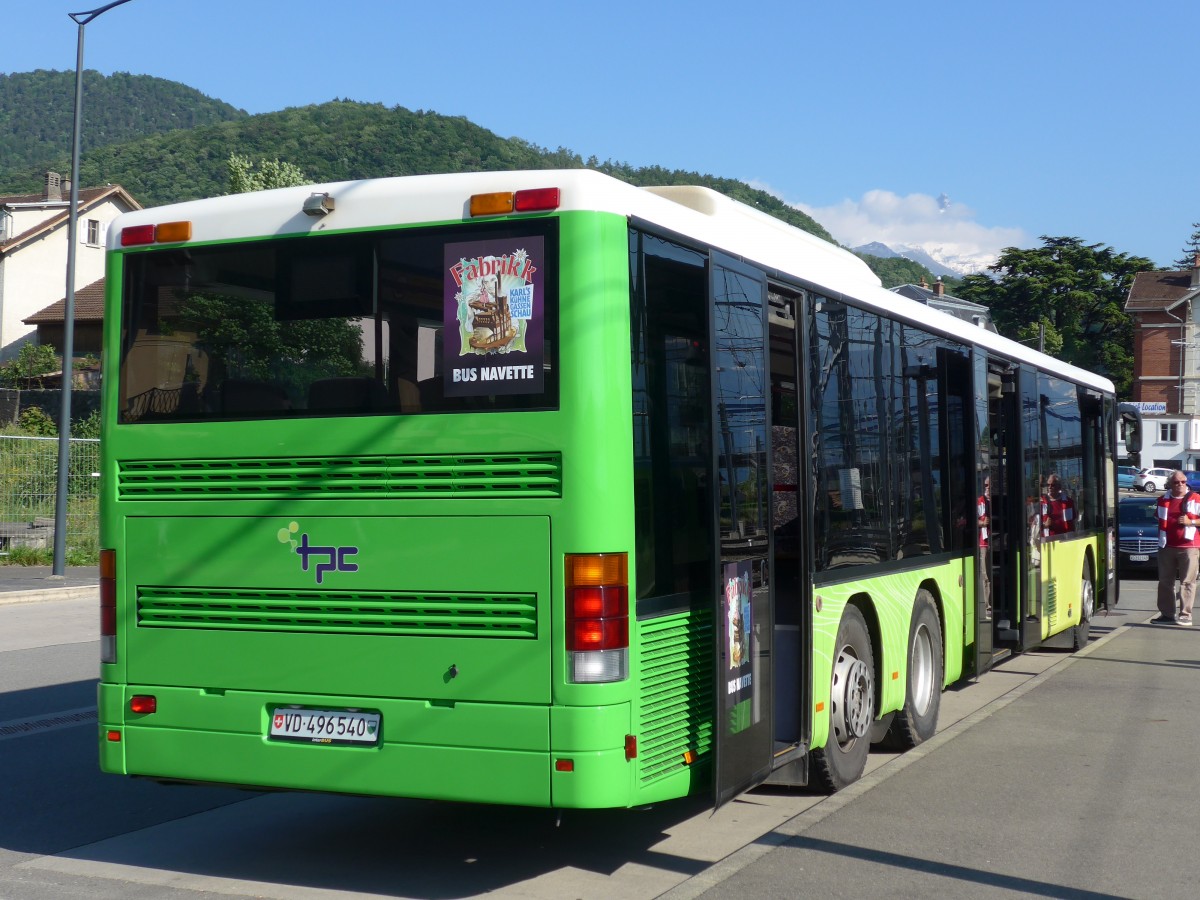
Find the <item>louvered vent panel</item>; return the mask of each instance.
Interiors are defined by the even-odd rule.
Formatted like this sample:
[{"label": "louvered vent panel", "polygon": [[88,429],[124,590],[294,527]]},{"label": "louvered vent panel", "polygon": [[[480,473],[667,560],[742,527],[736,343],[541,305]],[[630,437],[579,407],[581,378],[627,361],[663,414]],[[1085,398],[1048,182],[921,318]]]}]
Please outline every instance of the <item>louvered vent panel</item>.
[{"label": "louvered vent panel", "polygon": [[316,458],[126,461],[119,464],[118,493],[121,500],[282,499],[326,498],[334,499],[396,498],[444,496],[458,498],[553,498],[561,496],[561,453],[464,456],[420,456]]},{"label": "louvered vent panel", "polygon": [[643,622],[641,632],[642,658],[638,756],[642,783],[648,783],[677,771],[685,766],[684,753],[690,750],[698,754],[697,764],[707,758],[712,748],[712,727],[711,712],[713,638],[709,615],[686,614]]},{"label": "louvered vent panel", "polygon": [[244,631],[472,637],[487,638],[536,639],[538,630],[535,595],[439,594],[374,591],[287,591],[231,590],[208,588],[174,588],[143,586],[138,588],[138,627]]}]

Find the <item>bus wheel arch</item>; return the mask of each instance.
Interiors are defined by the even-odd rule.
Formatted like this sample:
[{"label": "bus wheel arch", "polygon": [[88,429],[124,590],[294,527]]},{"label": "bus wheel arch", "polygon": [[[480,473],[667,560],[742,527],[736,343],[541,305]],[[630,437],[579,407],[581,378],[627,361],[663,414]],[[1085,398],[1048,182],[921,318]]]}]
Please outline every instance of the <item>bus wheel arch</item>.
[{"label": "bus wheel arch", "polygon": [[914,601],[906,647],[906,680],[904,705],[896,714],[888,732],[887,743],[889,747],[900,750],[910,749],[926,741],[936,733],[944,675],[944,650],[943,617],[933,591],[923,586],[918,590]]},{"label": "bus wheel arch", "polygon": [[856,781],[865,770],[878,698],[875,642],[865,616],[857,604],[851,602],[845,606],[837,631],[831,668],[830,719],[829,732],[824,746],[811,752],[814,768],[820,782],[830,791],[836,791]]}]

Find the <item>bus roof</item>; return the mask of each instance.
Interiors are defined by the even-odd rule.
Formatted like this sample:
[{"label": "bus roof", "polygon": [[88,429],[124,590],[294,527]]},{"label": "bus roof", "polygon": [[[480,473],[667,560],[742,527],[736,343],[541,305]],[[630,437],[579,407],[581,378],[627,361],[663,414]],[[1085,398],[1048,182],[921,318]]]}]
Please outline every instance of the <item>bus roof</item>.
[{"label": "bus roof", "polygon": [[[971,344],[979,345],[1015,362],[1024,362],[1109,393],[1113,383],[1101,376],[1058,361],[987,330],[884,289],[879,279],[857,255],[710,189],[696,186],[636,187],[593,170],[571,169],[424,175],[328,183],[229,195],[134,211],[121,215],[109,230],[109,250],[120,250],[120,234],[125,228],[179,221],[191,222],[191,243],[239,240],[418,224],[469,221],[468,203],[473,194],[557,187],[561,193],[556,212],[579,210],[609,212],[637,220],[711,246],[838,299],[854,300],[865,306]],[[316,217],[303,212],[304,201],[322,192],[334,199],[330,214]]]}]

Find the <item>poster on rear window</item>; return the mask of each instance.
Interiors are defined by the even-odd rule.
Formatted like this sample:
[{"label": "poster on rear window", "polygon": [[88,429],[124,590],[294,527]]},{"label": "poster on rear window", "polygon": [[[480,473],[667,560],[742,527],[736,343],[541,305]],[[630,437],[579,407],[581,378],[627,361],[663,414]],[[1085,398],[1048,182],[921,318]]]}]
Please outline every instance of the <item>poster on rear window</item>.
[{"label": "poster on rear window", "polygon": [[544,287],[545,281],[543,239],[539,236],[446,244],[445,251],[443,370],[445,396],[454,397],[542,393],[543,371],[545,328]]},{"label": "poster on rear window", "polygon": [[723,605],[725,624],[725,656],[726,664],[724,677],[726,709],[731,709],[752,696],[753,692],[750,639],[753,632],[751,605],[751,567],[748,560],[723,564]]}]

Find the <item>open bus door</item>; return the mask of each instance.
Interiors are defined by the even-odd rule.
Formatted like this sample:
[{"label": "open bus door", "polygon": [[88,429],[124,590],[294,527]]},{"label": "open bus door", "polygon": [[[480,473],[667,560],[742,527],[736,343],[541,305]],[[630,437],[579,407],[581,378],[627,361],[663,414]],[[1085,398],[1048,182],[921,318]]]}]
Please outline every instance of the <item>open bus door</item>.
[{"label": "open bus door", "polygon": [[769,379],[766,324],[767,286],[763,273],[714,252],[710,267],[710,323],[713,397],[715,514],[717,520],[715,558],[715,740],[714,793],[716,807],[764,780],[771,771],[773,751],[773,684],[772,655],[774,616],[770,559],[771,539]]}]

